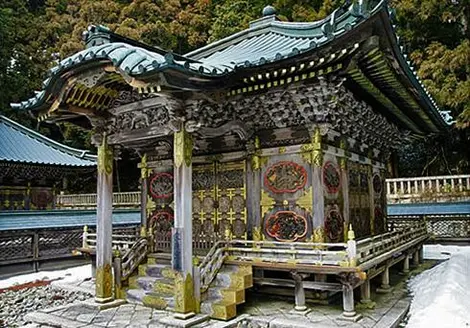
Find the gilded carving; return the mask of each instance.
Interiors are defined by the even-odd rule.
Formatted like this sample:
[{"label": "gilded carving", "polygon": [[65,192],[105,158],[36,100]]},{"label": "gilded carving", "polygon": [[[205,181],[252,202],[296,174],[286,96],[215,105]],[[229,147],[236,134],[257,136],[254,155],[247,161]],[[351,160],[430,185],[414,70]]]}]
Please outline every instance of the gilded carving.
[{"label": "gilded carving", "polygon": [[325,232],[323,227],[318,227],[314,229],[313,234],[314,239],[313,237],[315,243],[324,243],[325,241]]},{"label": "gilded carving", "polygon": [[108,145],[106,140],[106,136],[104,136],[101,144],[98,148],[98,172],[108,174],[112,174],[113,168],[113,153],[112,149]]},{"label": "gilded carving", "polygon": [[264,184],[271,192],[276,193],[294,193],[304,187],[307,181],[307,172],[304,167],[294,162],[284,161],[280,161],[273,165],[268,168],[264,176]]},{"label": "gilded carving", "polygon": [[307,232],[307,221],[305,217],[293,211],[279,211],[274,214],[268,217],[265,224],[266,233],[271,237],[279,241],[283,241],[291,242],[296,241],[306,236]]},{"label": "gilded carving", "polygon": [[96,297],[104,299],[112,297],[113,281],[112,269],[109,263],[101,267],[97,267],[96,272]]},{"label": "gilded carving", "polygon": [[196,301],[194,296],[193,281],[191,274],[187,273],[185,278],[184,273],[180,272],[176,272],[174,281],[175,283],[175,312],[186,314],[184,313],[195,312],[196,308]]},{"label": "gilded carving", "polygon": [[141,170],[141,179],[145,179],[150,176],[151,170],[148,168],[147,163],[147,154],[144,154],[142,157],[141,162],[141,166],[140,164]]},{"label": "gilded carving", "polygon": [[313,192],[312,187],[309,187],[304,193],[301,197],[298,198],[297,203],[298,205],[307,210],[311,213],[312,211],[313,196]]},{"label": "gilded carving", "polygon": [[193,142],[192,138],[190,134],[186,132],[187,131],[183,129],[174,133],[174,157],[175,167],[178,168],[184,163],[188,167],[192,164],[192,156]]},{"label": "gilded carving", "polygon": [[262,207],[267,208],[273,207],[275,205],[275,201],[267,192],[262,189],[261,192],[261,200],[260,202]]},{"label": "gilded carving", "polygon": [[252,234],[253,241],[260,241],[262,240],[261,227],[253,227]]}]

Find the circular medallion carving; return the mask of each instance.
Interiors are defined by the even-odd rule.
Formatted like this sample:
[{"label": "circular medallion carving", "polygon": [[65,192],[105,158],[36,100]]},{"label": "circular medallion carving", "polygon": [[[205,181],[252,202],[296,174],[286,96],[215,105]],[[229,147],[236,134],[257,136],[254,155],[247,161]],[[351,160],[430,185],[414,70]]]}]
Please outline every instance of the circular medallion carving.
[{"label": "circular medallion carving", "polygon": [[328,193],[334,193],[338,192],[340,185],[341,180],[340,175],[340,173],[335,163],[331,162],[332,161],[328,161],[324,164],[323,169],[323,183]]},{"label": "circular medallion carving", "polygon": [[226,196],[223,196],[219,198],[218,203],[218,207],[221,212],[229,212],[230,208],[230,198]]},{"label": "circular medallion carving", "polygon": [[173,215],[169,212],[165,211],[159,211],[152,216],[150,220],[150,226],[154,228],[152,229],[156,232],[160,233],[165,232],[167,235],[171,236],[171,229],[173,225],[173,221],[174,219]]},{"label": "circular medallion carving", "polygon": [[325,232],[328,237],[330,242],[338,242],[342,240],[344,235],[344,222],[342,217],[337,206],[329,211],[327,216],[325,220]]},{"label": "circular medallion carving", "polygon": [[155,174],[151,179],[150,182],[150,193],[153,198],[161,199],[170,198],[173,194],[173,177],[170,173],[163,172]]},{"label": "circular medallion carving", "polygon": [[381,177],[377,174],[375,174],[373,178],[372,184],[373,182],[373,187],[375,194],[380,195],[382,191],[382,181]]},{"label": "circular medallion carving", "polygon": [[245,200],[242,196],[238,195],[236,195],[232,197],[232,206],[234,211],[239,213],[244,211],[245,207]]},{"label": "circular medallion carving", "polygon": [[235,219],[233,223],[233,234],[238,238],[242,237],[245,233],[246,229],[245,224],[241,219]]},{"label": "circular medallion carving", "polygon": [[286,161],[281,161],[269,167],[266,171],[264,178],[264,184],[271,192],[276,193],[294,193],[304,187],[307,181],[307,172],[304,167],[294,162]]},{"label": "circular medallion carving", "polygon": [[214,209],[214,200],[210,197],[205,197],[203,201],[202,207],[203,205],[203,210],[206,212],[212,212]]},{"label": "circular medallion carving", "polygon": [[307,230],[307,220],[302,216],[292,211],[279,211],[268,217],[265,223],[265,229],[267,234],[271,237],[279,241],[296,241],[306,236]]},{"label": "circular medallion carving", "polygon": [[214,228],[214,224],[212,220],[208,219],[209,220],[204,220],[203,225],[203,230],[206,235],[211,235],[213,234],[215,230]]},{"label": "circular medallion carving", "polygon": [[193,197],[192,202],[192,211],[195,213],[197,213],[201,211],[201,202],[199,198],[200,197]]}]

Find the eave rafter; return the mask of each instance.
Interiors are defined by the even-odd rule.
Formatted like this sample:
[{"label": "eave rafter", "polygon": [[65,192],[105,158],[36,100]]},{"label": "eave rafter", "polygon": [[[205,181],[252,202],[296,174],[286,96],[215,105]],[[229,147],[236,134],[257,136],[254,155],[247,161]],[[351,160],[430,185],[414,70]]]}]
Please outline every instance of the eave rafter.
[{"label": "eave rafter", "polygon": [[424,111],[410,92],[399,80],[395,72],[390,67],[384,53],[377,48],[375,48],[365,55],[361,60],[360,66],[361,66],[363,72],[367,72],[369,79],[373,81],[378,81],[375,83],[380,84],[382,90],[386,90],[389,96],[395,96],[402,103],[406,104],[415,116],[419,116],[421,120],[427,124],[428,128],[434,132],[438,132],[439,130],[429,116]]},{"label": "eave rafter", "polygon": [[351,79],[353,81],[366,91],[377,101],[386,108],[406,126],[415,133],[419,134],[423,134],[423,133],[416,124],[411,121],[397,106],[376,87],[365,75],[359,67],[355,67],[348,69],[347,74]]}]

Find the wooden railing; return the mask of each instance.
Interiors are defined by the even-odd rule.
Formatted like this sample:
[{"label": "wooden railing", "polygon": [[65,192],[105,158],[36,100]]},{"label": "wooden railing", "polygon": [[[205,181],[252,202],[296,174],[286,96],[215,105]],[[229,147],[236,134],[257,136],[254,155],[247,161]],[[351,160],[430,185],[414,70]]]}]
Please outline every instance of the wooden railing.
[{"label": "wooden railing", "polygon": [[392,231],[379,235],[357,241],[351,239],[346,243],[323,243],[256,241],[242,240],[219,241],[212,248],[197,268],[200,278],[201,293],[206,290],[222,266],[226,259],[248,264],[261,263],[265,264],[274,263],[278,266],[293,264],[298,268],[302,267],[307,271],[309,267],[326,268],[339,272],[347,270],[367,269],[391,257],[396,253],[423,241],[429,237],[426,228],[426,224],[423,220],[418,221],[414,220]]},{"label": "wooden railing", "polygon": [[[96,208],[97,200],[97,193],[91,193],[89,194],[61,194],[56,196],[56,207],[61,208],[78,209],[76,208],[85,209],[91,209]],[[135,191],[131,192],[119,192],[113,194],[113,207],[118,208],[133,208],[140,207],[140,191]]]},{"label": "wooden railing", "polygon": [[454,200],[466,200],[470,199],[470,175],[456,175],[454,176],[442,176],[420,177],[388,179],[386,181],[387,199],[389,203],[401,203],[445,201]]}]

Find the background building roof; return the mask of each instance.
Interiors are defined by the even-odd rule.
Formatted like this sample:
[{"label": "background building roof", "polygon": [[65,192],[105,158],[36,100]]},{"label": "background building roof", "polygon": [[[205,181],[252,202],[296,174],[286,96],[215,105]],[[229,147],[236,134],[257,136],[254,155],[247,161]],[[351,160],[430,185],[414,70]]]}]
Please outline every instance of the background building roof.
[{"label": "background building roof", "polygon": [[85,150],[75,149],[59,143],[42,135],[37,132],[23,126],[12,120],[0,115],[0,161],[35,164],[41,164],[63,166],[92,166],[96,165],[96,156],[90,154]]}]

